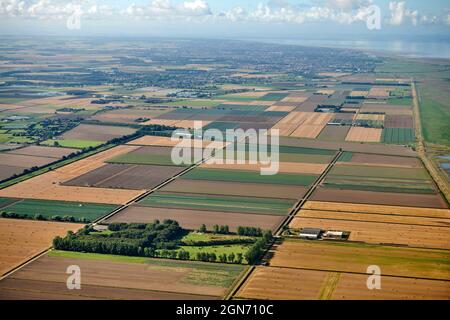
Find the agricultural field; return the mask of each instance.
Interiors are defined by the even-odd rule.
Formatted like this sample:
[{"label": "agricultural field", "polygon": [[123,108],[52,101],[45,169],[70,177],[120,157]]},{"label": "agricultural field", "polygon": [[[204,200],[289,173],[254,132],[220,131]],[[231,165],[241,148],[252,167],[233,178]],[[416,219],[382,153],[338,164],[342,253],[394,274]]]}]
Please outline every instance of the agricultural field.
[{"label": "agricultural field", "polygon": [[[246,269],[243,265],[213,264],[200,262],[164,260],[95,254],[88,254],[68,252],[51,251],[50,253],[34,262],[5,280],[0,281],[1,292],[0,297],[4,299],[55,299],[122,299],[156,300],[165,299],[186,300],[218,299],[224,296],[237,277]],[[67,290],[66,283],[67,276],[65,272],[68,265],[78,265],[83,271],[83,285],[81,290]],[[102,277],[97,276],[102,273]]]},{"label": "agricultural field", "polygon": [[226,212],[201,210],[197,210],[165,208],[157,208],[142,206],[134,206],[129,207],[109,218],[104,222],[109,223],[148,223],[157,220],[161,221],[168,219],[178,221],[183,228],[190,230],[198,230],[204,223],[209,230],[215,225],[228,225],[231,232],[236,232],[239,226],[252,227],[258,227],[264,230],[270,230],[275,231],[281,224],[286,217],[281,215],[257,214]]},{"label": "agricultural field", "polygon": [[76,140],[97,141],[101,141],[105,142],[119,137],[132,134],[136,131],[135,129],[119,126],[90,125],[82,124],[75,128],[63,134],[60,138],[60,140]]},{"label": "agricultural field", "polygon": [[[108,163],[115,164],[153,165],[168,166],[177,166],[173,163],[171,155],[172,148],[166,147],[162,147],[144,146],[131,151],[131,152],[108,159]],[[195,156],[192,153],[192,162]],[[186,164],[181,166],[187,166]]]},{"label": "agricultural field", "polygon": [[0,190],[0,197],[63,201],[108,204],[124,204],[143,193],[141,190],[122,190],[118,189],[96,188],[67,186],[61,185],[65,182],[102,167],[108,159],[136,150],[139,147],[121,145],[104,151],[54,170],[45,173]]},{"label": "agricultural field", "polygon": [[345,203],[308,201],[291,222],[290,227],[296,229],[307,227],[317,227],[327,230],[341,230],[350,232],[349,241],[362,241],[366,243],[404,245],[414,247],[436,248],[445,249],[449,247],[449,239],[447,235],[450,213],[449,209],[428,209],[405,207],[366,205],[352,203],[346,204]]},{"label": "agricultural field", "polygon": [[78,140],[63,140],[53,139],[51,140],[47,140],[43,142],[40,143],[40,145],[49,146],[55,146],[63,148],[86,149],[84,148],[96,147],[101,145],[104,144],[104,141],[100,141]]},{"label": "agricultural field", "polygon": [[327,188],[334,188],[348,190],[373,191],[385,192],[404,193],[429,194],[436,194],[436,190],[433,182],[424,168],[407,168],[403,167],[373,166],[365,164],[361,165],[353,163],[341,163],[334,166],[330,172],[326,177],[322,185]]},{"label": "agricultural field", "polygon": [[293,207],[295,201],[289,200],[271,198],[271,199],[247,197],[204,195],[184,193],[173,193],[157,192],[145,198],[139,202],[140,205],[152,207],[173,208],[175,209],[180,208],[212,211],[250,213],[258,214],[281,215],[287,215],[289,210]]},{"label": "agricultural field", "polygon": [[30,170],[31,168],[42,167],[57,161],[77,151],[76,149],[62,149],[50,147],[32,146],[27,146],[29,147],[17,148],[11,151],[0,152],[0,180],[4,180],[16,175],[22,174],[25,170]]},{"label": "agricultural field", "polygon": [[[1,211],[7,214],[13,214],[20,218],[36,219],[37,216],[39,220],[61,220],[65,217],[71,217],[74,221],[81,222],[92,222],[113,211],[118,206],[112,205],[68,202],[58,201],[36,200],[31,199],[17,200],[10,205],[1,206]],[[5,201],[9,199],[1,199]]]},{"label": "agricultural field", "polygon": [[[0,299],[109,299],[113,300],[281,299],[329,300],[370,299],[450,299],[449,237],[450,213],[444,190],[422,154],[430,151],[436,159],[448,159],[448,66],[444,60],[410,63],[360,51],[227,40],[153,39],[149,41],[113,39],[67,41],[63,39],[7,39],[0,43],[0,237],[3,246],[0,255],[0,271],[2,275],[42,252],[41,256],[0,281]],[[262,138],[279,142],[278,159],[272,145],[267,152],[272,164],[216,163],[191,155],[190,163],[174,163],[171,152],[182,142],[197,154],[227,157],[226,140],[203,131],[210,129],[224,133],[227,129],[268,130]],[[338,240],[306,241],[299,239],[304,227],[341,232],[348,238]],[[366,284],[368,265],[381,266],[383,290],[368,291]],[[68,291],[66,285],[68,264],[82,268],[82,289]],[[272,166],[279,169],[275,175],[261,175],[262,169]],[[413,98],[417,86],[420,107],[418,113]],[[422,149],[419,120],[420,116],[425,143]],[[254,158],[250,150],[244,150],[245,160]],[[172,138],[173,130],[184,129]]]},{"label": "agricultural field", "polygon": [[183,171],[185,169],[178,167],[166,166],[144,165],[114,164],[108,164],[104,166],[73,179],[63,183],[63,185],[68,186],[93,187],[113,189],[134,189],[136,190],[151,189]]},{"label": "agricultural field", "polygon": [[240,171],[225,170],[201,168],[197,168],[182,176],[182,179],[195,180],[218,181],[229,182],[258,183],[270,185],[277,185],[279,184],[284,185],[305,186],[309,185],[315,181],[316,176],[312,175],[291,174],[280,174],[269,176],[262,176],[259,172],[251,171]]},{"label": "agricultural field", "polygon": [[55,236],[64,236],[67,231],[76,231],[84,226],[80,224],[66,223],[39,221],[34,221],[10,219],[6,219],[0,218],[0,240],[1,245],[0,256],[0,273],[2,276],[10,270],[45,250],[50,247]]}]

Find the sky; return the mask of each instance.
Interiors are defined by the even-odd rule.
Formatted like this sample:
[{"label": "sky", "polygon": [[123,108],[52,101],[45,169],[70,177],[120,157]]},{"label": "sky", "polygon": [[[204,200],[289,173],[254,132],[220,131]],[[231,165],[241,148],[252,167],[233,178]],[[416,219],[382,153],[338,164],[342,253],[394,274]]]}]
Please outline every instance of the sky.
[{"label": "sky", "polygon": [[130,0],[0,0],[0,34],[25,35],[64,35],[155,36],[230,38],[283,38],[287,39],[304,38],[313,39],[390,38],[408,39],[418,37],[442,37],[447,38],[450,33],[450,0],[406,0],[400,1],[378,0]]}]

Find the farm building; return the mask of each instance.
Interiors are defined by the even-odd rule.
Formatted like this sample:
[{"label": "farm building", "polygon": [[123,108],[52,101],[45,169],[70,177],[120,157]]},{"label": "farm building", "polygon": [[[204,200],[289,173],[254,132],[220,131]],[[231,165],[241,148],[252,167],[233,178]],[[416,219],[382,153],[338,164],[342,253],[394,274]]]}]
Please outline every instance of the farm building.
[{"label": "farm building", "polygon": [[300,239],[301,238],[315,240],[319,239],[322,233],[322,230],[318,228],[302,228],[299,234]]}]

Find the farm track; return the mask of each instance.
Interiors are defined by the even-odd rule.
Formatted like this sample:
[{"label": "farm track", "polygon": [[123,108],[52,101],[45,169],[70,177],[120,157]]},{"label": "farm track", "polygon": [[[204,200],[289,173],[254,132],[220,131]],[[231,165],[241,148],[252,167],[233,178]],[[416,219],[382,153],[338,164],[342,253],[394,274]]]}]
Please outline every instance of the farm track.
[{"label": "farm track", "polygon": [[445,178],[443,178],[439,169],[435,165],[428,157],[426,151],[426,146],[424,140],[422,126],[420,116],[420,103],[415,81],[413,79],[411,83],[412,87],[413,99],[413,103],[415,130],[417,138],[417,151],[425,167],[428,171],[437,185],[439,189],[444,196],[447,202],[450,202],[450,193],[448,184]]},{"label": "farm track", "polygon": [[[282,232],[286,226],[288,226],[297,214],[324,179],[338,161],[338,160],[343,153],[343,151],[338,151],[330,163],[320,176],[316,180],[301,199],[298,201],[284,221],[278,228],[275,233],[275,239],[268,247],[263,255],[263,260],[267,255],[270,251],[272,247],[280,237]],[[252,266],[242,279],[237,284],[231,291],[230,289],[230,294],[226,298],[226,300],[230,300],[234,298],[248,278],[249,278],[256,269],[255,266]]]}]

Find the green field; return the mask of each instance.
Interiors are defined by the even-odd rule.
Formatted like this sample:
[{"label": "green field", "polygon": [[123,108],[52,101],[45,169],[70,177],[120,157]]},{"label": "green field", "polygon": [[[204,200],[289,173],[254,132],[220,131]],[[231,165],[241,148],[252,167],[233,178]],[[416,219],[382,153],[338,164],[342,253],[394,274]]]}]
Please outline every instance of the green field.
[{"label": "green field", "polygon": [[387,102],[387,104],[401,106],[412,106],[413,102],[412,103],[412,98],[389,98]]},{"label": "green field", "polygon": [[435,194],[436,192],[431,182],[432,181],[420,180],[392,179],[381,178],[355,177],[328,176],[324,182],[323,185],[328,188],[334,188],[350,190],[359,190],[379,192],[405,193],[422,194]]},{"label": "green field", "polygon": [[289,174],[284,174],[280,173],[272,176],[264,176],[257,172],[243,171],[223,170],[211,169],[197,168],[182,176],[182,179],[201,180],[220,181],[224,181],[248,183],[277,184],[305,186],[312,184],[316,180],[317,176],[313,175]]},{"label": "green field", "polygon": [[214,107],[218,106],[221,102],[220,101],[208,100],[182,100],[180,101],[179,101],[164,103],[165,106],[182,106],[201,107]]},{"label": "green field", "polygon": [[352,165],[351,166],[345,165],[335,165],[328,175],[348,177],[349,176],[380,178],[405,179],[424,180],[430,179],[430,178],[427,172],[424,168],[405,168],[383,167],[368,166]]},{"label": "green field", "polygon": [[346,152],[348,151],[344,152],[343,152],[340,157],[339,156],[338,162],[349,162],[351,161],[353,157],[353,153],[351,152]]},{"label": "green field", "polygon": [[98,141],[78,140],[47,140],[45,141],[40,143],[41,145],[54,146],[55,146],[55,143],[61,147],[69,148],[82,149],[92,147],[96,147],[105,143],[102,141]]},{"label": "green field", "polygon": [[287,93],[269,93],[263,96],[256,100],[265,101],[277,101],[281,100],[285,98],[290,94]]},{"label": "green field", "polygon": [[218,109],[236,111],[245,111],[260,112],[264,112],[268,107],[269,106],[259,105],[246,105],[226,104],[221,104],[216,107]]},{"label": "green field", "polygon": [[[331,163],[333,156],[329,155],[318,154],[306,153],[287,153],[271,154],[269,149],[267,156],[271,157],[275,162],[275,158],[276,154],[279,158],[279,162],[307,163],[326,164]],[[225,148],[224,152],[216,152],[215,157],[217,159],[237,159],[238,155],[237,150],[234,150],[234,158]],[[245,161],[260,159],[258,151],[256,152],[249,152],[247,149],[245,152]]]},{"label": "green field", "polygon": [[9,213],[14,213],[22,217],[27,216],[32,219],[37,215],[43,216],[45,220],[50,220],[53,216],[57,216],[61,217],[68,216],[74,217],[77,221],[81,221],[82,218],[89,222],[96,220],[114,210],[117,206],[113,205],[103,204],[77,203],[72,202],[54,201],[41,200],[25,199],[0,210]]},{"label": "green field", "polygon": [[176,208],[193,209],[219,211],[230,212],[237,212],[263,214],[278,215],[286,215],[296,201],[273,199],[226,196],[201,195],[197,194],[168,193],[157,192],[143,199],[139,204],[153,207]]},{"label": "green field", "polygon": [[169,270],[173,269],[175,271],[184,268],[191,269],[187,276],[180,279],[181,282],[203,285],[208,285],[222,287],[226,288],[232,285],[235,280],[247,267],[242,265],[233,264],[211,263],[207,263],[196,261],[183,261],[160,259],[124,256],[104,254],[85,253],[62,251],[49,251],[48,256],[74,259],[86,259],[128,263],[139,263],[148,265],[149,268],[163,268]]},{"label": "green field", "polygon": [[415,141],[415,137],[414,130],[411,128],[386,128],[384,129],[383,130],[382,137],[381,141],[384,143],[391,144],[408,144]]},{"label": "green field", "polygon": [[[251,244],[241,245],[235,244],[233,245],[207,246],[180,246],[179,249],[175,250],[176,252],[183,251],[189,252],[190,256],[192,260],[196,260],[197,253],[205,252],[206,253],[214,253],[217,257],[223,254],[229,255],[232,254],[236,255],[240,253],[244,256],[251,246]],[[248,264],[244,257],[242,264]]]}]

